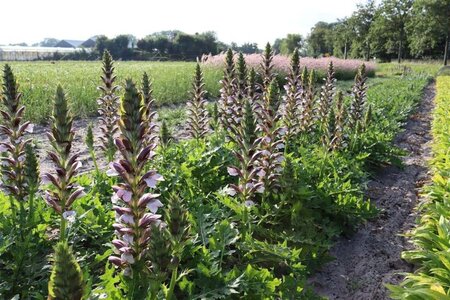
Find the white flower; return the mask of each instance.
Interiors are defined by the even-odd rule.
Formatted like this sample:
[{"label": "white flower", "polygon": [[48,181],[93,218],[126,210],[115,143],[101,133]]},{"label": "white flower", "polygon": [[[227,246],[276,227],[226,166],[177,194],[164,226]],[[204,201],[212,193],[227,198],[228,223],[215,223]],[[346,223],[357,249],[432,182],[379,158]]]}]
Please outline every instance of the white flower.
[{"label": "white flower", "polygon": [[34,124],[28,124],[27,129],[26,127],[25,132],[32,133],[33,133],[34,128]]},{"label": "white flower", "polygon": [[128,244],[132,244],[134,240],[133,236],[128,234],[124,234],[122,237],[122,240]]},{"label": "white flower", "polygon": [[109,168],[106,172],[107,176],[114,177],[114,176],[118,176],[119,174],[115,169],[112,162],[111,164],[110,162],[109,167]]},{"label": "white flower", "polygon": [[120,220],[124,223],[132,225],[136,224],[135,223],[133,216],[128,214],[123,214],[120,218]]},{"label": "white flower", "polygon": [[152,213],[156,213],[159,207],[161,207],[164,205],[159,201],[161,200],[155,199],[151,200],[147,205],[147,207]]},{"label": "white flower", "polygon": [[284,149],[285,145],[282,143],[280,143],[276,145],[276,148],[279,149]]},{"label": "white flower", "polygon": [[2,153],[8,151],[8,149],[4,144],[0,144],[0,153]]},{"label": "white flower", "polygon": [[146,183],[148,187],[153,188],[155,188],[158,181],[164,181],[164,179],[162,175],[156,173],[156,174],[153,175],[146,179],[145,180]]},{"label": "white flower", "polygon": [[132,192],[125,189],[119,189],[116,193],[117,197],[118,197],[127,203],[129,203],[131,200],[132,196]]},{"label": "white flower", "polygon": [[111,198],[111,201],[113,204],[117,204],[119,199],[119,198],[116,193],[114,193]]},{"label": "white flower", "polygon": [[25,160],[25,155],[22,155],[18,157],[18,161],[20,162],[24,162]]},{"label": "white flower", "polygon": [[244,205],[247,207],[251,207],[255,205],[255,203],[253,201],[249,200],[248,200],[244,202]]},{"label": "white flower", "polygon": [[77,170],[81,168],[82,166],[82,162],[80,161],[78,161],[75,167],[75,170]]},{"label": "white flower", "polygon": [[227,170],[230,176],[237,176],[239,175],[236,169],[237,168],[231,167],[227,167]]},{"label": "white flower", "polygon": [[257,176],[259,177],[263,177],[267,174],[266,173],[264,169],[260,169],[257,173]]},{"label": "white flower", "polygon": [[260,194],[264,193],[265,188],[262,184],[261,186],[259,186],[256,190],[257,193],[262,193]]},{"label": "white flower", "polygon": [[230,187],[226,187],[225,190],[226,193],[230,196],[235,196],[236,194],[236,190]]},{"label": "white flower", "polygon": [[132,264],[136,261],[135,260],[132,254],[130,253],[125,253],[127,252],[123,253],[122,252],[121,259],[124,262],[130,263],[128,264]]},{"label": "white flower", "polygon": [[75,220],[76,216],[76,212],[72,210],[70,211],[65,211],[63,214],[63,218],[69,222],[69,223],[73,223]]}]

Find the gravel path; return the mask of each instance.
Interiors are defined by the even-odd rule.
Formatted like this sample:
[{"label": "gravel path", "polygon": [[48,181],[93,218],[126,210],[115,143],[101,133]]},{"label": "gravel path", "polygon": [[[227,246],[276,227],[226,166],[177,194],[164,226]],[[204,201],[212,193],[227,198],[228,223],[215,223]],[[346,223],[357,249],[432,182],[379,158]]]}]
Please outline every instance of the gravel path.
[{"label": "gravel path", "polygon": [[326,265],[309,281],[317,293],[330,299],[361,300],[389,299],[385,284],[393,284],[398,283],[403,279],[399,272],[409,272],[413,270],[411,265],[401,259],[401,252],[411,247],[408,241],[401,235],[411,229],[414,225],[416,214],[415,208],[418,201],[418,193],[421,186],[430,179],[426,161],[430,154],[429,142],[431,139],[430,132],[431,114],[435,92],[434,84],[430,84],[424,91],[423,99],[415,114],[410,117],[403,132],[399,134],[395,140],[395,144],[409,153],[403,158],[404,168],[389,166],[380,171],[373,180],[368,183],[367,194],[371,200],[381,211],[378,217],[368,223],[349,239],[341,238],[329,252],[336,259]]}]

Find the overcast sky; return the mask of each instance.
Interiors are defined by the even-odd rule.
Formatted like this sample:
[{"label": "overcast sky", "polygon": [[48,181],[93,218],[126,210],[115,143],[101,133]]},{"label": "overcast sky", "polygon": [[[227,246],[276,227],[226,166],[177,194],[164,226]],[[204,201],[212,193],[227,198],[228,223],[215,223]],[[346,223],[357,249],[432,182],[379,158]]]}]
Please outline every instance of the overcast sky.
[{"label": "overcast sky", "polygon": [[312,26],[319,21],[331,22],[351,14],[361,0],[249,0],[227,0],[223,1],[209,0],[124,0],[80,0],[76,1],[58,0],[3,0],[1,4],[0,27],[0,44],[4,44],[25,42],[30,44],[38,42],[47,37],[53,37],[59,39],[69,39],[84,40],[94,35],[102,34],[113,37],[119,34],[132,34],[140,38],[157,31],[177,29],[189,33],[208,31],[215,31],[219,40],[229,43],[234,41],[240,44],[247,42],[256,42],[261,46],[289,33],[299,33],[306,36]]}]

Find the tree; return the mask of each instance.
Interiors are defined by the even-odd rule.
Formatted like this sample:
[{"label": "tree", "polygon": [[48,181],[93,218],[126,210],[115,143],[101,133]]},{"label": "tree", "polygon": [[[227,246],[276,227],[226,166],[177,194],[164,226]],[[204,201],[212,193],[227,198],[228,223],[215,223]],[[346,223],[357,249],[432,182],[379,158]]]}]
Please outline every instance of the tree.
[{"label": "tree", "polygon": [[335,24],[323,22],[321,21],[316,24],[312,29],[307,39],[308,45],[310,51],[313,56],[326,55],[333,55],[333,29]]},{"label": "tree", "polygon": [[334,35],[333,54],[336,56],[341,56],[345,59],[347,59],[349,50],[350,49],[353,33],[352,28],[349,23],[348,18],[343,19],[338,21],[334,27]]},{"label": "tree", "polygon": [[401,62],[403,55],[403,51],[406,47],[406,24],[408,23],[411,16],[411,11],[413,0],[383,0],[376,14],[375,19],[370,29],[370,34],[372,41],[380,40],[382,41],[374,46],[374,47],[387,52],[387,54],[393,53],[397,53],[397,58],[399,63]]},{"label": "tree", "polygon": [[418,56],[426,54],[433,54],[440,46],[442,50],[440,53],[444,53],[443,64],[447,65],[449,53],[450,31],[450,0],[416,0],[413,5],[412,16],[407,27],[407,31],[409,32],[408,38],[410,45],[411,52],[415,55]]},{"label": "tree", "polygon": [[304,45],[304,38],[299,34],[287,34],[286,38],[281,39],[280,49],[280,53],[283,54],[287,55],[293,53],[295,49],[301,49]]},{"label": "tree", "polygon": [[348,20],[352,30],[355,34],[353,41],[352,53],[354,57],[365,56],[366,60],[369,60],[371,56],[371,42],[370,29],[375,18],[375,14],[377,9],[374,0],[369,0],[364,4],[358,4],[357,9]]},{"label": "tree", "polygon": [[56,46],[56,45],[58,42],[58,40],[54,38],[44,38],[44,40],[39,43],[39,46],[44,47],[52,47]]}]

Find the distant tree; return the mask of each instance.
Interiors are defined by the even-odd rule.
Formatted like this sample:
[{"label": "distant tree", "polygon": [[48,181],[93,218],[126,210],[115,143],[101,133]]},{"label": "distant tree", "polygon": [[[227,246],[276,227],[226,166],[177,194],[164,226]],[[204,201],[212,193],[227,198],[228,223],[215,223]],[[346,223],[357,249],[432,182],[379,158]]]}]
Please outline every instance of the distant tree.
[{"label": "distant tree", "polygon": [[398,62],[400,63],[402,59],[407,40],[406,30],[406,26],[410,19],[413,0],[383,0],[376,13],[374,21],[371,26],[370,31],[370,35],[373,42],[379,41],[378,43],[372,44],[374,48],[384,51],[388,54],[397,53]]},{"label": "distant tree", "polygon": [[333,55],[347,59],[349,50],[351,46],[352,42],[353,32],[352,28],[349,23],[348,18],[343,18],[345,19],[338,20],[334,28],[334,32],[333,37],[334,35],[333,50]]},{"label": "distant tree", "polygon": [[281,38],[277,38],[274,42],[272,47],[275,53],[280,53],[281,51],[281,46],[282,40]]},{"label": "distant tree", "polygon": [[303,48],[304,44],[304,38],[299,34],[287,34],[286,38],[282,38],[280,45],[280,53],[283,54],[287,55],[293,53],[295,49],[299,49]]},{"label": "distant tree", "polygon": [[230,44],[230,48],[234,51],[238,52],[242,52],[244,54],[249,54],[258,53],[259,51],[257,43],[245,43],[240,46],[237,45],[237,43],[233,42]]},{"label": "distant tree", "polygon": [[369,60],[371,56],[371,40],[370,31],[372,24],[374,21],[377,8],[374,0],[369,0],[364,4],[358,4],[357,9],[351,16],[348,21],[355,35],[353,38],[352,49],[352,53],[354,57],[358,57],[365,56],[366,60]]},{"label": "distant tree", "polygon": [[137,40],[137,45],[138,49],[157,55],[161,55],[173,59],[182,59],[191,60],[195,59],[203,54],[217,54],[220,49],[225,49],[228,47],[222,43],[220,47],[215,32],[210,31],[201,33],[197,33],[193,35],[178,31],[162,31],[147,36],[143,39]]},{"label": "distant tree", "polygon": [[56,44],[60,41],[54,38],[44,38],[44,40],[39,43],[39,46],[44,47],[52,47],[56,46]]},{"label": "distant tree", "polygon": [[98,36],[97,37],[95,47],[96,52],[100,55],[104,52],[104,50],[108,48],[108,44],[109,40],[105,35],[100,35]]},{"label": "distant tree", "polygon": [[334,24],[330,23],[322,22],[322,21],[317,23],[312,29],[307,39],[309,50],[311,55],[315,56],[326,55],[333,55],[333,32]]},{"label": "distant tree", "polygon": [[432,54],[440,48],[440,53],[444,55],[443,63],[447,66],[449,54],[450,30],[450,0],[416,0],[413,5],[412,16],[407,27],[409,44],[412,54],[419,56],[423,55],[427,53]]}]

